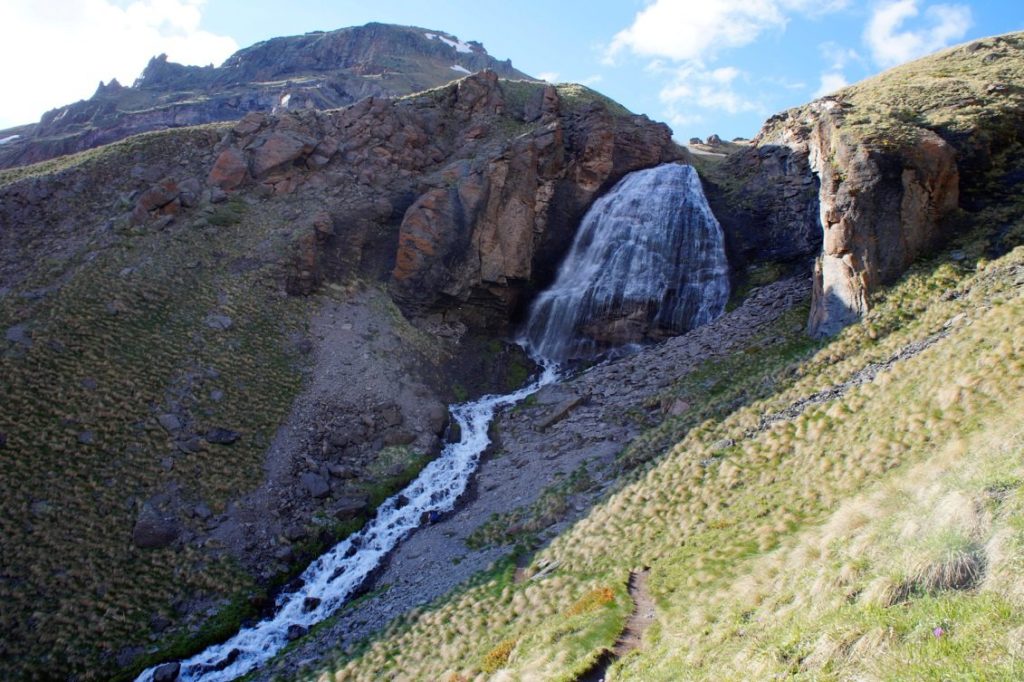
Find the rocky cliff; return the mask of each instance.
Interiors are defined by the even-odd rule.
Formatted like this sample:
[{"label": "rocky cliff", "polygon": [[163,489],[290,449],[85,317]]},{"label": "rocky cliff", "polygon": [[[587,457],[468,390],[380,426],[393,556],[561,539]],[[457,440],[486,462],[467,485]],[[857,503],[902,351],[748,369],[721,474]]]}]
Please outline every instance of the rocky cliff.
[{"label": "rocky cliff", "polygon": [[942,243],[956,230],[955,211],[962,206],[975,209],[993,200],[993,190],[1004,192],[1015,184],[1012,170],[1021,157],[1020,141],[1024,125],[1024,99],[1016,81],[1024,45],[1018,33],[979,41],[903,66],[827,97],[770,118],[751,146],[740,148],[708,173],[709,196],[729,236],[731,254],[738,267],[759,259],[790,260],[816,256],[814,297],[807,330],[814,336],[831,335],[869,310],[872,294],[901,275],[915,258]]},{"label": "rocky cliff", "polygon": [[506,78],[530,78],[512,67],[511,62],[493,59],[479,42],[464,43],[446,32],[410,27],[373,23],[360,27],[271,39],[238,51],[220,66],[185,66],[167,61],[166,54],[153,58],[139,79],[128,88],[115,80],[99,86],[92,98],[47,112],[38,123],[0,132],[0,140],[17,136],[0,146],[0,168],[27,164],[106,144],[141,132],[239,119],[250,111],[275,112],[339,108],[368,96],[400,96],[433,87],[487,68]]}]

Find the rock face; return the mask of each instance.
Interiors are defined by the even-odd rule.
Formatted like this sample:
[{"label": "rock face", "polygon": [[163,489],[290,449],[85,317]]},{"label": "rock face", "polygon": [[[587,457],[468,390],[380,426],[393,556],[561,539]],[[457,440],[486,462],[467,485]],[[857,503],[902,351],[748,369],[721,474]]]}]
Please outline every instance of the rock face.
[{"label": "rock face", "polygon": [[832,335],[868,311],[869,296],[879,285],[893,282],[919,254],[941,242],[940,220],[959,206],[959,176],[954,149],[935,133],[922,129],[911,144],[893,153],[879,149],[866,142],[844,134],[832,113],[840,107],[827,99],[807,141],[811,167],[820,179],[820,218],[824,234],[822,253],[815,266],[815,286],[807,331],[816,336]]},{"label": "rock face", "polygon": [[[0,139],[16,134],[20,136],[0,147],[0,168],[27,164],[105,144],[145,131],[240,119],[250,111],[270,112],[338,108],[368,96],[395,96],[420,91],[446,83],[467,73],[489,68],[507,78],[530,78],[505,61],[496,60],[477,42],[464,43],[446,33],[418,28],[373,23],[362,26],[264,41],[235,53],[220,67],[185,66],[167,61],[166,54],[152,59],[139,80],[129,88],[114,81],[99,86],[92,98],[47,112],[39,123],[0,132]],[[282,140],[286,149],[293,141]]]},{"label": "rock face", "polygon": [[[844,106],[836,99],[826,98],[770,119],[756,141],[758,151],[771,148],[770,156],[789,159],[786,168],[789,186],[818,187],[816,206],[799,193],[784,189],[782,199],[770,212],[775,221],[790,215],[806,228],[814,205],[822,247],[814,265],[814,290],[807,331],[814,336],[832,335],[867,312],[871,294],[903,273],[915,257],[941,242],[940,221],[959,205],[959,178],[955,149],[936,134],[923,128],[901,144],[885,144],[845,125]],[[761,166],[755,176],[759,181],[774,173],[771,166]],[[807,228],[796,233],[807,237],[806,245],[812,244]]]},{"label": "rock face", "polygon": [[595,92],[591,103],[566,108],[556,87],[498,80],[498,74],[485,70],[431,94],[404,101],[369,98],[338,112],[290,114],[274,117],[249,114],[221,142],[206,183],[227,192],[250,185],[267,194],[302,196],[317,193],[327,195],[297,239],[287,274],[287,291],[298,296],[310,293],[326,280],[344,279],[360,272],[376,277],[390,273],[391,294],[405,311],[418,317],[441,312],[477,329],[506,330],[526,294],[549,281],[587,206],[627,172],[682,158],[684,152],[672,142],[669,128],[642,117],[614,112]]},{"label": "rock face", "polygon": [[814,289],[807,331],[814,336],[828,336],[857,320],[868,310],[871,293],[899,277],[916,257],[943,240],[940,222],[959,205],[959,176],[956,150],[936,133],[919,127],[910,138],[894,144],[871,138],[864,130],[845,125],[845,105],[833,98],[825,98],[771,118],[751,146],[724,161],[725,173],[738,179],[733,188],[712,183],[709,198],[726,231],[732,263],[740,265],[757,260],[793,261],[815,256]]}]

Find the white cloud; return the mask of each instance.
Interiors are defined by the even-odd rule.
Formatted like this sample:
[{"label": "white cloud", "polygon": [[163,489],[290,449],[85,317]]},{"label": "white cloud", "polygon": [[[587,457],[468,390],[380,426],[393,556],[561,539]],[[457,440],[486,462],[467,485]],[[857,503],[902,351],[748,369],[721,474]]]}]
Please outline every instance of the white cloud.
[{"label": "white cloud", "polygon": [[731,114],[757,110],[761,108],[758,103],[743,96],[734,88],[734,82],[743,76],[742,72],[731,66],[708,70],[696,63],[687,63],[672,70],[670,79],[659,92],[659,101],[668,106],[669,118],[682,118],[691,114],[684,114],[682,110],[702,109],[722,111]]},{"label": "white cloud", "polygon": [[818,49],[822,56],[828,64],[828,69],[832,71],[841,71],[849,65],[855,63],[860,64],[864,64],[864,59],[856,50],[844,46],[831,40],[823,43],[819,44]]},{"label": "white cloud", "polygon": [[921,14],[919,0],[896,0],[879,5],[874,11],[865,30],[864,39],[877,63],[886,67],[894,66],[942,48],[963,37],[972,23],[971,9],[965,5],[950,5],[940,4],[928,6],[924,12],[924,23],[916,28],[902,28],[906,22],[916,18]]},{"label": "white cloud", "polygon": [[836,72],[829,72],[821,74],[819,89],[811,96],[818,98],[834,92],[848,85],[849,84],[846,78],[842,73]]},{"label": "white cloud", "polygon": [[[200,28],[203,0],[135,0],[129,3],[111,0],[5,0],[0,5],[0,64],[4,64],[4,99],[0,109],[0,128],[37,121],[46,110],[91,96],[99,82],[116,78],[124,85],[130,85],[140,74],[151,57],[165,52],[172,61],[190,64],[218,64],[239,47],[232,38],[211,33]],[[31,69],[17,66],[31,62]]]},{"label": "white cloud", "polygon": [[720,50],[745,46],[753,42],[764,32],[773,29],[784,29],[791,14],[800,14],[814,18],[843,9],[850,4],[849,0],[701,0],[697,2],[685,0],[655,0],[636,15],[632,25],[615,35],[605,55],[606,61],[611,62],[625,50],[646,57],[662,57],[678,61],[713,58]]},{"label": "white cloud", "polygon": [[537,75],[538,78],[549,83],[559,83],[560,74],[557,72],[542,72]]},{"label": "white cloud", "polygon": [[632,25],[615,35],[606,55],[608,59],[613,59],[625,50],[643,56],[654,57],[658,56],[676,60],[691,60],[706,57],[724,48],[739,47],[751,43],[766,29],[785,26],[785,17],[779,4],[774,0],[703,0],[697,4],[681,0],[657,0],[637,14]]}]

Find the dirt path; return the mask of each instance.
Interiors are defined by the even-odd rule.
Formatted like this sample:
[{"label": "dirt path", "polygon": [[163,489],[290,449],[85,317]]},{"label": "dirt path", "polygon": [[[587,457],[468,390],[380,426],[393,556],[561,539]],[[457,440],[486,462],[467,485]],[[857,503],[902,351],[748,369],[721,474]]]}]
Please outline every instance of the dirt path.
[{"label": "dirt path", "polygon": [[655,605],[647,587],[649,568],[644,570],[631,572],[628,583],[628,590],[634,607],[623,629],[611,650],[606,650],[592,668],[578,678],[576,682],[605,682],[608,668],[617,660],[641,646],[643,634],[655,619]]}]

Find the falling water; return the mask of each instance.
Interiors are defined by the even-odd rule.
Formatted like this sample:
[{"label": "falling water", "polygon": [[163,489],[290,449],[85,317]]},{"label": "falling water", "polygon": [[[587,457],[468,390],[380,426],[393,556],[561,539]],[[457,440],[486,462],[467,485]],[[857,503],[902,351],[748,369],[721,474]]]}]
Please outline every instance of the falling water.
[{"label": "falling water", "polygon": [[585,216],[553,285],[539,296],[531,308],[522,341],[535,356],[558,362],[593,358],[615,347],[683,332],[711,321],[723,312],[729,294],[728,271],[722,230],[706,201],[697,173],[689,166],[668,164],[628,174],[606,195],[595,202]]}]

